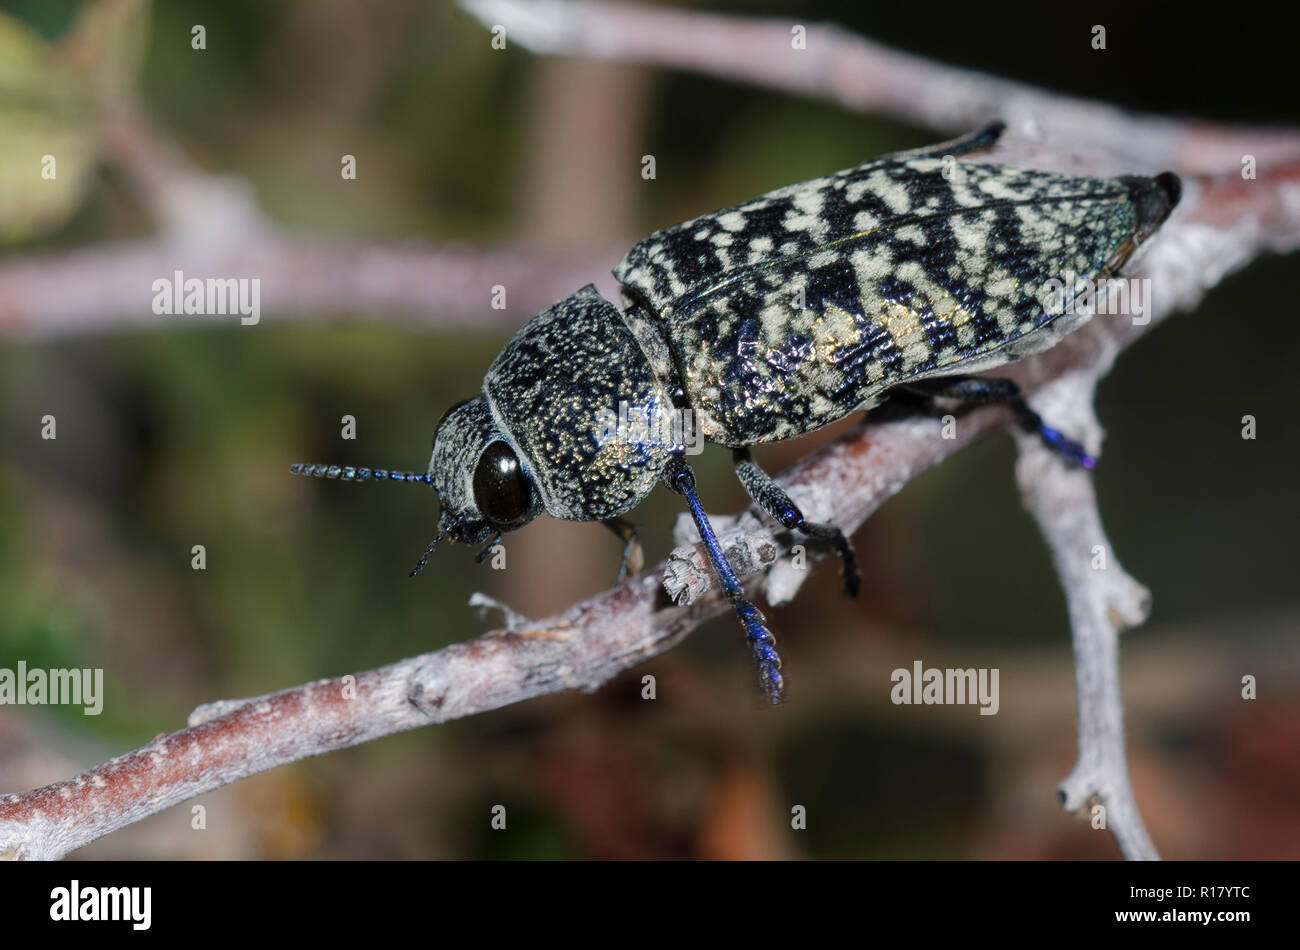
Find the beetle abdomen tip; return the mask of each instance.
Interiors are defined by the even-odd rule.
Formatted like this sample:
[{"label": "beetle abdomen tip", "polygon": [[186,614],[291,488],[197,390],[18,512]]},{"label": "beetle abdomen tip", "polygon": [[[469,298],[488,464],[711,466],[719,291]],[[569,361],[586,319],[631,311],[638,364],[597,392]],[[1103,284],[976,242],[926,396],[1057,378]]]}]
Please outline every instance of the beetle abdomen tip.
[{"label": "beetle abdomen tip", "polygon": [[1169,170],[1152,177],[1140,176],[1126,176],[1120,179],[1127,187],[1135,210],[1137,231],[1144,238],[1156,230],[1167,218],[1181,197],[1181,182],[1178,176]]}]

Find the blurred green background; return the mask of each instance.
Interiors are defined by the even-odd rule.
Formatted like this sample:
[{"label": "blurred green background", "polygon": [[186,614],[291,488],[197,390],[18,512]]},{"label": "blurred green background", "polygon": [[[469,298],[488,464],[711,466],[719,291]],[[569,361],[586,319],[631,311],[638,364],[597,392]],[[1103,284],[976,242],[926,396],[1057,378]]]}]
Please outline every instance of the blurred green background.
[{"label": "blurred green background", "polygon": [[[777,712],[756,709],[748,659],[729,618],[702,627],[682,646],[586,696],[555,696],[292,765],[206,796],[208,831],[190,830],[190,802],[92,845],[73,857],[1114,857],[1112,840],[1058,809],[1053,788],[1074,762],[1074,692],[1067,617],[1043,544],[1017,502],[1010,439],[1000,434],[916,479],[855,536],[867,583],[860,602],[840,598],[834,568],[824,565],[794,604],[770,613],[793,684],[792,703]],[[369,319],[280,322],[269,312],[258,327],[177,324],[53,341],[0,341],[0,666],[104,667],[108,700],[99,718],[60,708],[0,707],[0,791],[50,783],[179,727],[194,706],[366,668],[475,636],[497,623],[465,605],[481,590],[536,618],[608,586],[619,544],[600,527],[542,520],[509,539],[509,570],[478,568],[462,548],[444,549],[417,583],[404,576],[434,531],[436,505],[427,492],[293,480],[287,466],[300,459],[422,469],[433,424],[448,405],[474,392],[509,329],[446,333]],[[200,167],[249,181],[264,213],[283,227],[357,240],[625,248],[655,228],[940,135],[813,102],[697,76],[538,58],[516,47],[493,52],[484,28],[454,5],[413,0],[172,3],[156,4],[117,62],[144,113]],[[1195,312],[1177,315],[1126,352],[1102,388],[1099,413],[1109,435],[1096,486],[1117,556],[1155,595],[1152,620],[1123,641],[1130,759],[1139,805],[1165,857],[1300,857],[1300,654],[1297,649],[1295,302],[1300,280],[1294,257],[1265,259],[1222,283]],[[915,53],[1149,111],[1300,125],[1287,36],[1247,17],[1175,23],[1157,7],[1110,3],[1085,13],[1044,3],[1022,11],[986,4],[763,3],[713,2],[707,9],[833,22]],[[117,169],[88,163],[76,198],[0,246],[0,260],[137,238],[153,226]],[[891,707],[889,672],[912,662],[1002,669],[1002,712],[985,718],[969,707]],[[72,29],[82,3],[5,0],[0,9],[54,41]],[[733,512],[746,503],[723,452],[707,452],[697,466],[708,507]],[[678,503],[661,491],[635,515],[652,562],[667,553]],[[825,440],[822,434],[759,453],[777,471]],[[21,102],[29,76],[0,64],[0,110]],[[358,155],[359,180],[340,180],[339,155]],[[1241,702],[1240,677],[1260,677],[1260,699]],[[643,673],[659,677],[658,701],[639,699]],[[489,830],[489,808],[507,805],[508,831]],[[1108,26],[1108,50],[1089,49],[1092,24]],[[789,830],[791,806],[807,806],[808,830]],[[338,438],[344,413],[359,420],[355,443]],[[191,545],[207,546],[207,570],[190,570]],[[58,417],[57,441],[39,438],[44,413]],[[1238,435],[1245,413],[1259,418],[1256,441]],[[207,50],[190,49],[193,23],[206,25]],[[655,154],[658,178],[642,181],[640,157]],[[58,101],[75,126],[76,88]]]}]

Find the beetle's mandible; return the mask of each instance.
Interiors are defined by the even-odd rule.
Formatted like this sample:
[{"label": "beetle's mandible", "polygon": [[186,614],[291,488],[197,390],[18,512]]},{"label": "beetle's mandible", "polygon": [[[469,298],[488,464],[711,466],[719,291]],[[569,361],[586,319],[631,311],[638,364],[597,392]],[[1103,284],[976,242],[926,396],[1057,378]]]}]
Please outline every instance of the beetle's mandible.
[{"label": "beetle's mandible", "polygon": [[490,545],[545,512],[559,519],[603,522],[625,539],[624,572],[636,535],[624,518],[660,481],[685,498],[713,566],[752,647],[765,697],[779,703],[784,683],[774,638],[728,566],[702,507],[678,428],[663,423],[688,412],[707,440],[733,449],[737,475],[758,506],[778,523],[829,544],[841,558],[845,588],[853,595],[860,585],[852,548],[839,527],[807,521],[788,495],[754,463],[747,446],[799,436],[878,403],[889,392],[1013,405],[1023,426],[1037,433],[1069,462],[1091,468],[1095,460],[1027,407],[1013,381],[968,376],[1046,349],[1089,317],[1089,308],[1071,306],[1084,285],[1116,275],[1177,205],[1181,188],[1175,174],[1095,179],[953,160],[955,156],[992,145],[1003,129],[1000,123],[950,143],[885,157],[659,231],[633,248],[614,271],[624,290],[622,311],[588,286],[529,320],[489,366],[481,394],[450,408],[434,430],[432,454],[425,473],[404,473],[334,465],[294,465],[298,474],[357,481],[380,479],[431,484],[440,500],[439,533],[412,573],[417,575],[441,539]]}]

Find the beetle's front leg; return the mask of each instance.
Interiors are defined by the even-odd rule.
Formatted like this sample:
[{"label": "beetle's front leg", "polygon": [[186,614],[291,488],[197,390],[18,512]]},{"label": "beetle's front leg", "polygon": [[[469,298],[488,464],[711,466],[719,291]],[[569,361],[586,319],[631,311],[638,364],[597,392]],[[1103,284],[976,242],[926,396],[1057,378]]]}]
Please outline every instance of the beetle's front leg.
[{"label": "beetle's front leg", "polygon": [[758,609],[745,598],[743,589],[726,560],[696,492],[694,474],[684,457],[676,455],[670,458],[662,476],[664,481],[672,491],[685,497],[715,573],[724,592],[730,601],[741,623],[753,652],[761,685],[770,703],[776,705],[783,700],[784,679],[781,673],[781,659],[775,645],[775,639]]},{"label": "beetle's front leg", "polygon": [[1040,437],[1047,446],[1067,461],[1087,469],[1094,469],[1098,461],[1087,452],[1081,444],[1069,439],[1058,430],[1048,425],[1026,402],[1017,383],[1008,379],[988,379],[974,376],[957,375],[905,384],[899,388],[931,398],[953,399],[965,404],[975,405],[1002,403],[1009,405],[1016,414],[1018,423],[1027,431]]},{"label": "beetle's front leg", "polygon": [[616,517],[602,520],[603,525],[625,542],[616,583],[621,583],[631,574],[638,573],[644,565],[644,554],[638,539],[636,526],[622,517]]},{"label": "beetle's front leg", "polygon": [[861,579],[852,545],[841,529],[834,525],[807,521],[801,510],[790,497],[754,460],[748,447],[733,450],[734,467],[738,478],[748,494],[765,513],[788,529],[800,531],[809,536],[827,541],[841,560],[841,572],[845,593],[852,598],[859,595]]}]

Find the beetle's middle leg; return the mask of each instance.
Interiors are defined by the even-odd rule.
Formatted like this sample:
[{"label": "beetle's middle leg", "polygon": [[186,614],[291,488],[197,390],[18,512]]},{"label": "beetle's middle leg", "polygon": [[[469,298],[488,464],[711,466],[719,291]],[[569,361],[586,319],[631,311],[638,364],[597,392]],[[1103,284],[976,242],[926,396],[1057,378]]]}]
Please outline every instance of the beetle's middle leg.
[{"label": "beetle's middle leg", "polygon": [[974,376],[956,375],[949,377],[923,380],[901,386],[904,390],[925,396],[957,400],[965,404],[976,405],[999,403],[1010,405],[1021,427],[1032,434],[1038,435],[1048,447],[1066,460],[1087,469],[1096,467],[1096,459],[1088,453],[1081,444],[1069,439],[1058,430],[1048,425],[1027,403],[1018,384],[1011,379],[988,379]]},{"label": "beetle's middle leg", "polygon": [[841,560],[841,573],[847,596],[856,597],[860,590],[861,580],[853,547],[841,529],[833,525],[807,521],[801,510],[788,495],[754,460],[748,447],[733,450],[734,467],[738,478],[748,494],[763,511],[786,528],[800,531],[808,536],[827,541]]}]

